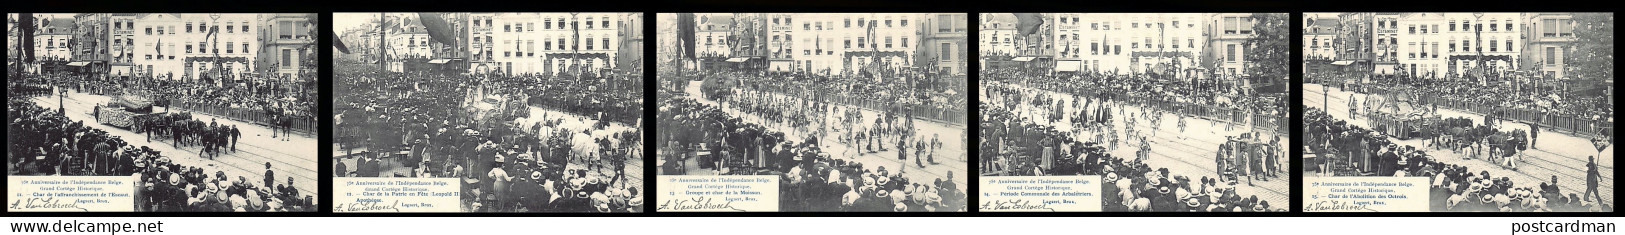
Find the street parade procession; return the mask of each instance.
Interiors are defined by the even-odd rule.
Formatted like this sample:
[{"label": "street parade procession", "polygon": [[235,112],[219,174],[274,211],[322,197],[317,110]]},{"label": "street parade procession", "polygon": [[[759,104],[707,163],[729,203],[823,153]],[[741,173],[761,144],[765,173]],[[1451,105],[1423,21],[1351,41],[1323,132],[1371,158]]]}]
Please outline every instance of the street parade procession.
[{"label": "street parade procession", "polygon": [[[529,72],[490,58],[512,57],[514,48],[496,47],[497,52],[478,43],[486,37],[473,37],[475,44],[465,44],[469,38],[454,38],[449,32],[463,30],[489,33],[496,30],[492,18],[512,31],[512,26],[535,26],[535,22],[516,22],[503,20],[549,18],[547,27],[532,30],[563,35],[598,33],[587,28],[565,29],[562,19],[556,29],[551,24],[554,17],[581,19],[574,27],[609,23],[610,16],[629,23],[642,20],[639,13],[596,13],[592,15],[569,13],[338,13],[339,27],[359,34],[341,33],[336,52],[335,96],[333,177],[402,178],[455,178],[456,212],[537,212],[622,213],[642,211],[643,81],[640,53],[625,53],[630,57],[608,58],[618,51],[643,45],[629,44],[617,49],[609,45],[577,47],[579,52],[546,46],[548,59],[523,61],[532,64],[561,58],[569,63]],[[402,35],[397,43],[360,40],[354,36],[381,32]],[[422,45],[403,48],[409,38]],[[631,30],[635,26],[617,25]]]},{"label": "street parade procession", "polygon": [[[1450,212],[1613,212],[1613,117],[1611,41],[1602,49],[1587,38],[1605,35],[1611,38],[1612,31],[1590,31],[1612,22],[1612,13],[1501,13],[1476,15],[1464,13],[1306,13],[1306,17],[1335,23],[1341,17],[1366,27],[1375,18],[1401,21],[1435,19],[1463,20],[1485,18],[1548,19],[1567,21],[1550,27],[1572,27],[1569,35],[1558,35],[1555,28],[1528,28],[1547,37],[1579,38],[1571,45],[1609,53],[1606,62],[1581,55],[1564,55],[1566,64],[1552,64],[1557,58],[1515,54],[1510,39],[1503,50],[1479,48],[1451,48],[1443,57],[1453,59],[1445,68],[1407,62],[1410,56],[1382,56],[1383,50],[1323,55],[1323,62],[1352,61],[1307,74],[1303,86],[1304,174],[1309,177],[1422,177],[1428,182],[1427,207],[1417,211]],[[1494,36],[1493,28],[1471,28],[1472,33]],[[1470,31],[1465,24],[1460,30],[1433,28],[1446,34]],[[1373,64],[1352,63],[1353,58],[1375,58]],[[1516,23],[1507,19],[1508,31]],[[1536,50],[1540,46],[1532,45],[1523,50]]]},{"label": "street parade procession", "polygon": [[[982,70],[979,83],[981,127],[979,172],[985,177],[1012,176],[1101,176],[1101,211],[1208,212],[1287,212],[1290,176],[1285,156],[1290,139],[1284,122],[1288,117],[1283,75],[1257,70],[1248,74],[1205,74],[1198,71],[1213,71],[1227,68],[1202,68],[1201,58],[1179,53],[1159,53],[1171,58],[1135,58],[1144,64],[1120,67],[1102,66],[1086,62],[1059,60],[1074,54],[1045,55],[1039,46],[1005,46],[995,43],[982,49],[989,68]],[[1200,28],[1178,23],[1216,14],[1114,14],[988,13],[982,29],[1011,34],[1019,42],[1037,44],[1043,27],[1062,27],[1073,24],[1093,24],[1099,29],[1110,29],[1111,22],[1121,19],[1150,19],[1168,31],[1150,34],[1172,37],[1184,34],[1200,35]],[[1168,47],[1137,43],[1131,46],[1110,45],[1081,49],[1094,55],[1126,55],[1138,53],[1100,53],[1099,49],[1186,52],[1199,50],[1192,45]],[[1277,14],[1220,14],[1232,24],[1238,19],[1264,21],[1285,17]],[[1137,34],[1140,28],[1156,32],[1151,23],[1137,24],[1127,32],[1103,31],[1104,36],[1073,36],[1097,39]],[[1201,43],[1200,38],[1189,41],[1171,40],[1172,44]],[[1174,32],[1173,27],[1181,27],[1198,32]],[[1047,64],[1034,57],[1057,58]],[[1078,46],[1067,41],[1050,43]],[[1246,63],[1260,63],[1248,56]],[[1147,38],[1150,43],[1165,39]],[[1237,25],[1220,26],[1234,30]]]},{"label": "street parade procession", "polygon": [[[315,122],[317,91],[313,53],[276,56],[269,52],[251,53],[248,43],[239,47],[225,40],[245,40],[261,37],[248,28],[282,25],[292,40],[278,45],[258,45],[267,48],[306,48],[313,39],[313,26],[316,14],[101,13],[61,14],[8,14],[14,24],[8,36],[47,45],[41,47],[15,42],[7,69],[8,85],[8,176],[43,176],[34,182],[111,177],[132,190],[113,190],[115,197],[103,201],[132,201],[134,206],[67,203],[45,198],[18,198],[7,205],[14,210],[75,208],[67,211],[212,212],[301,212],[317,210],[317,164]],[[180,54],[162,41],[191,35],[215,44],[194,51],[189,43]],[[95,27],[144,37],[119,36],[111,48],[106,43],[110,36]],[[289,58],[282,67],[269,65],[271,58]],[[166,63],[178,57],[196,63]],[[178,31],[181,21],[186,21],[185,32]],[[146,47],[130,46],[141,40]],[[224,52],[220,48],[242,48]],[[145,30],[134,28],[139,21]],[[31,195],[51,195],[47,191]],[[215,50],[205,55],[204,48]],[[212,28],[202,22],[216,23]],[[48,37],[54,40],[33,40]]]},{"label": "street parade procession", "polygon": [[[886,63],[874,57],[832,61],[840,64],[827,64],[815,56],[792,57],[806,62],[778,63],[755,56],[792,58],[788,43],[781,53],[767,53],[762,45],[746,46],[762,33],[748,25],[795,25],[794,21],[807,22],[803,30],[834,30],[839,34],[862,35],[905,33],[898,45],[934,45],[922,42],[908,42],[907,35],[925,40],[927,35],[915,35],[915,27],[925,27],[924,19],[946,19],[937,23],[963,25],[965,14],[807,14],[743,13],[701,14],[680,13],[660,15],[672,25],[662,25],[661,34],[671,33],[673,40],[662,41],[661,66],[657,104],[659,174],[691,176],[757,175],[777,178],[777,211],[808,212],[967,212],[967,95],[963,51],[939,51],[943,53],[957,53],[960,57],[918,55],[915,62],[905,61],[914,50],[895,46],[891,39],[841,51],[831,42],[797,44],[809,53],[855,56],[884,55]],[[736,35],[713,44],[706,34],[713,30],[734,31]],[[962,27],[957,36],[937,35],[945,46],[965,41]],[[913,64],[934,64],[941,67],[917,68]],[[843,28],[835,22],[853,23]],[[780,49],[778,43],[764,48]],[[709,48],[726,44],[732,48]]]}]

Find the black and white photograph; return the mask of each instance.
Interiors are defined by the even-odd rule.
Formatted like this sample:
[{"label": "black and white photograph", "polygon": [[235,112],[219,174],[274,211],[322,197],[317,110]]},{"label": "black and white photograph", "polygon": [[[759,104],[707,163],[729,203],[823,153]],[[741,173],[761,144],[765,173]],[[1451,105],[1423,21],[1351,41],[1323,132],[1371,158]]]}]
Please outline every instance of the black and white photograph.
[{"label": "black and white photograph", "polygon": [[[726,211],[841,212],[967,212],[968,90],[968,19],[965,13],[663,13],[658,16],[657,106],[659,195],[658,212],[719,209]],[[739,178],[754,179],[756,184],[727,184]],[[710,186],[739,191],[707,194]],[[707,180],[716,184],[693,183]]]},{"label": "black and white photograph", "polygon": [[1425,201],[1407,207],[1365,209],[1376,211],[1486,212],[1612,212],[1613,186],[1613,19],[1613,13],[1430,12],[1351,12],[1347,13],[1304,13],[1303,39],[1303,97],[1304,171],[1308,206],[1339,204],[1323,200],[1329,186],[1310,184],[1322,179],[1383,180],[1414,178],[1426,185],[1410,197]]},{"label": "black and white photograph", "polygon": [[[385,211],[506,213],[511,212],[614,213],[642,212],[643,206],[643,75],[644,19],[642,13],[584,12],[535,13],[531,12],[473,12],[423,13],[334,13],[334,157],[331,175],[335,179],[335,212],[376,212]],[[409,192],[420,188],[436,196],[424,197],[378,194],[380,188],[387,193],[390,187],[361,187],[369,182],[426,182],[426,189],[410,183],[392,185]],[[422,181],[399,181],[410,177]]]},{"label": "black and white photograph", "polygon": [[[980,207],[982,211],[1021,210],[1123,212],[1288,212],[1291,176],[1285,156],[1291,143],[1287,89],[1290,77],[1290,16],[1284,13],[981,13],[978,33],[980,139],[978,170],[982,192]],[[1087,179],[1099,184],[1086,186],[1093,195],[1046,197],[1057,183],[1037,183],[1026,187],[1006,189],[1006,183],[1035,182],[1003,179]],[[1020,205],[1025,201],[1041,201],[1045,204]],[[1075,205],[1052,202],[1081,201]]]},{"label": "black and white photograph", "polygon": [[246,14],[242,13],[12,13],[8,16],[7,55],[7,118],[8,208],[12,211],[187,212],[317,212],[318,135],[316,117],[319,97],[318,58],[315,46],[317,15],[313,13]]}]

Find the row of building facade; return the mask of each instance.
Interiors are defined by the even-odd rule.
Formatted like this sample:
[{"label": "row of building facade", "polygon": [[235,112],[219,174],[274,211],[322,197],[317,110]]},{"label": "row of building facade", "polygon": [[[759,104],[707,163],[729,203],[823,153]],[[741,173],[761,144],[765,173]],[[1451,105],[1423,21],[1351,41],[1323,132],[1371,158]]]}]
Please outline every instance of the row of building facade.
[{"label": "row of building facade", "polygon": [[1043,21],[1034,32],[1024,35],[1018,30],[1018,17],[1008,13],[982,13],[978,41],[980,53],[984,59],[1028,61],[1033,60],[1052,60],[1056,72],[1078,72],[1083,71],[1126,74],[1156,73],[1180,76],[1200,76],[1210,74],[1241,75],[1246,73],[1245,54],[1250,50],[1246,41],[1254,37],[1252,13],[1222,13],[1218,14],[1182,13],[1039,13]]},{"label": "row of building facade", "polygon": [[[351,50],[352,59],[376,62],[380,53],[384,54],[391,63],[402,63],[400,59],[426,59],[432,63],[474,73],[500,72],[506,74],[556,74],[579,69],[585,72],[596,72],[608,69],[637,68],[641,66],[643,15],[638,13],[374,13],[370,14],[339,14],[348,17],[383,18],[386,23],[382,30],[376,22],[344,31],[338,36]],[[436,41],[421,21],[426,14],[444,19],[455,37],[452,44]]]},{"label": "row of building facade", "polygon": [[960,13],[694,13],[694,56],[704,68],[752,68],[775,72],[796,72],[812,74],[853,75],[862,73],[891,74],[906,71],[954,75],[964,75],[967,71],[968,15]]},{"label": "row of building facade", "polygon": [[[1526,71],[1553,78],[1565,77],[1563,56],[1571,51],[1573,39],[1572,15],[1564,13],[1309,13],[1304,18],[1305,68],[1315,68],[1306,71],[1354,71],[1379,75],[1404,75],[1423,78],[1448,78],[1471,74],[1500,73],[1510,71]],[[1328,64],[1332,66],[1319,66],[1314,63]]]},{"label": "row of building facade", "polygon": [[[66,62],[67,70],[82,73],[118,77],[145,76],[174,79],[211,78],[244,78],[246,73],[295,79],[317,67],[310,58],[314,58],[315,25],[311,24],[315,14],[281,14],[123,13],[86,13],[63,17],[37,16],[34,51],[37,60]],[[10,14],[8,18],[17,19],[17,14]]]}]

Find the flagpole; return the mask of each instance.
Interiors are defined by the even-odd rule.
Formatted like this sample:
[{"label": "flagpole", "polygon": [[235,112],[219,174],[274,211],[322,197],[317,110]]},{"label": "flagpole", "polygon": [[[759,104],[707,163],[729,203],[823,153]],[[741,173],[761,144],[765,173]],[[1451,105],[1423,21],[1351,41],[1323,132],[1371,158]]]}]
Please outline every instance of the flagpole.
[{"label": "flagpole", "polygon": [[380,72],[387,71],[386,64],[387,55],[384,53],[385,39],[385,23],[386,25],[385,13],[380,12],[379,15],[378,27],[379,33],[379,42],[378,46],[379,60],[379,64]]}]

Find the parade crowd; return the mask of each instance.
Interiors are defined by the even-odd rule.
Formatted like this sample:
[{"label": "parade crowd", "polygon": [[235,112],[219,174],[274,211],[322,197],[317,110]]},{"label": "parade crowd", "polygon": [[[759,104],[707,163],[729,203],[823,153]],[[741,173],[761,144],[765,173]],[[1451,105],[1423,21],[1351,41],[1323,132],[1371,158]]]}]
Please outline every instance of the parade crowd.
[{"label": "parade crowd", "polygon": [[[226,110],[202,110],[209,107],[256,112],[266,115],[266,120],[246,120],[269,126],[280,135],[291,132],[292,120],[299,120],[309,123],[314,123],[317,109],[317,91],[313,82],[285,82],[286,78],[268,77],[257,75],[247,75],[236,83],[221,84],[217,81],[199,80],[176,80],[164,78],[142,77],[115,79],[102,79],[84,75],[54,74],[44,76],[58,85],[75,88],[77,92],[88,92],[98,94],[108,94],[116,90],[129,94],[142,96],[154,102],[154,105],[175,108],[193,109],[193,111],[217,111],[224,112]],[[226,113],[210,113],[219,116],[226,116]],[[312,73],[306,76],[316,76]]]},{"label": "parade crowd", "polygon": [[[641,137],[636,114],[641,115],[641,99],[630,99],[641,95],[634,89],[623,92],[593,91],[608,88],[614,78],[509,77],[500,75],[479,76],[386,72],[368,68],[340,69],[335,88],[349,91],[338,96],[336,121],[340,138],[349,139],[346,152],[364,146],[366,153],[336,157],[334,175],[341,177],[391,177],[458,178],[463,180],[463,209],[474,212],[639,212],[642,208],[641,182],[629,182],[626,170],[626,163],[641,157]],[[559,109],[564,115],[529,112],[531,105]],[[624,120],[622,124],[634,127],[627,130],[611,130],[612,120]],[[342,160],[353,158],[355,163],[348,165]]]},{"label": "parade crowd", "polygon": [[1286,116],[1287,92],[1269,93],[1240,94],[1239,89],[1230,88],[1207,80],[1194,84],[1190,79],[1159,79],[1144,75],[1129,75],[1091,72],[1060,75],[1047,75],[1014,68],[995,68],[983,72],[982,80],[1021,84],[1027,87],[1077,96],[1091,95],[1113,100],[1124,100],[1136,99],[1151,102],[1164,102],[1185,103],[1210,107],[1246,110],[1250,113],[1263,114],[1270,116]]},{"label": "parade crowd", "polygon": [[[853,76],[831,76],[798,74],[794,75],[777,74],[765,75],[734,72],[724,72],[715,74],[705,74],[700,76],[727,77],[742,81],[739,88],[760,91],[776,93],[794,97],[803,97],[833,102],[843,100],[849,105],[861,105],[856,103],[867,101],[885,104],[903,104],[914,107],[935,109],[941,112],[966,110],[968,96],[963,92],[967,88],[964,83],[944,82],[932,82],[918,76],[901,76],[883,79],[864,78]],[[963,79],[961,78],[943,78],[947,79]]]},{"label": "parade crowd", "polygon": [[[941,145],[928,143],[924,138],[906,133],[899,122],[907,117],[877,120],[876,125],[886,130],[860,131],[862,124],[856,124],[848,134],[837,134],[836,140],[820,140],[819,136],[830,136],[809,131],[788,135],[780,130],[782,125],[762,126],[728,113],[719,107],[667,92],[660,92],[659,97],[661,106],[657,122],[663,130],[673,130],[661,138],[662,174],[677,175],[687,174],[686,162],[697,157],[698,169],[713,169],[724,175],[780,175],[780,211],[865,211],[928,212],[965,211],[967,195],[955,182],[951,170],[944,178],[922,179],[906,177],[905,172],[922,168],[931,160]],[[855,160],[856,156],[886,151],[886,146],[896,147],[901,165],[889,169],[885,166],[866,165]],[[814,103],[806,105],[816,106],[814,113],[843,114],[837,106]],[[821,143],[837,141],[848,146],[844,153],[822,148]],[[910,155],[917,159],[912,165],[906,160]],[[796,120],[825,120],[809,117]],[[759,115],[758,111],[743,111]]]},{"label": "parade crowd", "polygon": [[[1464,102],[1476,107],[1487,107],[1498,112],[1504,110],[1528,110],[1541,114],[1543,118],[1565,117],[1605,124],[1593,127],[1612,127],[1613,108],[1606,95],[1581,95],[1560,90],[1564,88],[1537,88],[1533,85],[1526,83],[1522,89],[1506,83],[1483,83],[1462,78],[1430,79],[1421,79],[1401,77],[1376,77],[1369,83],[1358,85],[1363,87],[1382,88],[1389,90],[1408,90],[1418,96],[1430,97],[1435,100]],[[1487,117],[1504,119],[1504,113],[1485,113]],[[1328,75],[1320,75],[1349,79],[1348,76]],[[1611,133],[1586,133],[1591,134],[1611,135]],[[1438,103],[1426,104],[1437,108]],[[1425,103],[1427,99],[1418,99]],[[1570,88],[1578,90],[1583,88]]]},{"label": "parade crowd", "polygon": [[[1229,137],[1215,152],[1214,177],[1203,176],[1193,183],[1189,177],[1171,172],[1166,168],[1154,168],[1145,162],[1152,158],[1149,136],[1155,136],[1164,110],[1148,110],[1135,114],[1108,93],[1080,94],[1071,107],[1078,112],[1064,111],[1067,104],[1025,88],[985,83],[984,88],[989,98],[981,103],[983,137],[981,145],[982,172],[1000,175],[1022,176],[1071,175],[1103,175],[1103,211],[1211,212],[1259,212],[1284,211],[1255,196],[1242,197],[1235,189],[1244,176],[1250,186],[1254,180],[1280,179],[1283,171],[1279,137],[1266,142],[1251,132]],[[1133,157],[1120,157],[1110,154],[1120,146],[1137,149]],[[1063,119],[1070,120],[1073,127],[1071,132],[1057,130],[1055,125]],[[1179,122],[1181,136],[1183,140],[1185,118],[1181,116]],[[1123,119],[1125,126],[1115,126],[1114,117]],[[1148,123],[1150,131],[1135,124],[1142,121]],[[1030,104],[1033,109],[1022,109],[1022,104]]]},{"label": "parade crowd", "polygon": [[132,176],[137,178],[135,193],[135,211],[190,212],[251,212],[316,211],[316,202],[311,195],[301,195],[290,176],[286,182],[278,183],[268,161],[265,166],[266,171],[263,176],[251,176],[261,180],[250,180],[250,176],[237,176],[233,178],[222,171],[208,172],[207,166],[189,166],[174,162],[162,153],[147,146],[136,146],[106,132],[70,119],[55,110],[43,108],[21,99],[10,99],[8,103],[8,129],[12,134],[8,135],[8,175],[93,176]]},{"label": "parade crowd", "polygon": [[1482,159],[1514,170],[1524,143],[1491,141],[1510,132],[1497,132],[1491,123],[1479,124],[1444,121],[1430,122],[1423,135],[1425,146],[1403,145],[1389,140],[1386,134],[1350,124],[1332,117],[1323,110],[1305,106],[1305,123],[1306,151],[1316,155],[1309,164],[1320,174],[1328,176],[1363,176],[1428,177],[1431,183],[1429,200],[1431,211],[1472,212],[1558,212],[1613,211],[1611,204],[1601,203],[1602,197],[1597,190],[1600,176],[1596,156],[1589,156],[1586,165],[1585,192],[1578,194],[1571,192],[1565,195],[1559,187],[1560,177],[1552,174],[1550,182],[1539,182],[1538,186],[1530,182],[1516,182],[1505,176],[1495,177],[1487,170],[1473,171],[1466,166],[1442,162],[1437,157],[1426,152],[1427,148],[1450,150],[1454,153],[1463,153],[1463,159]]}]

